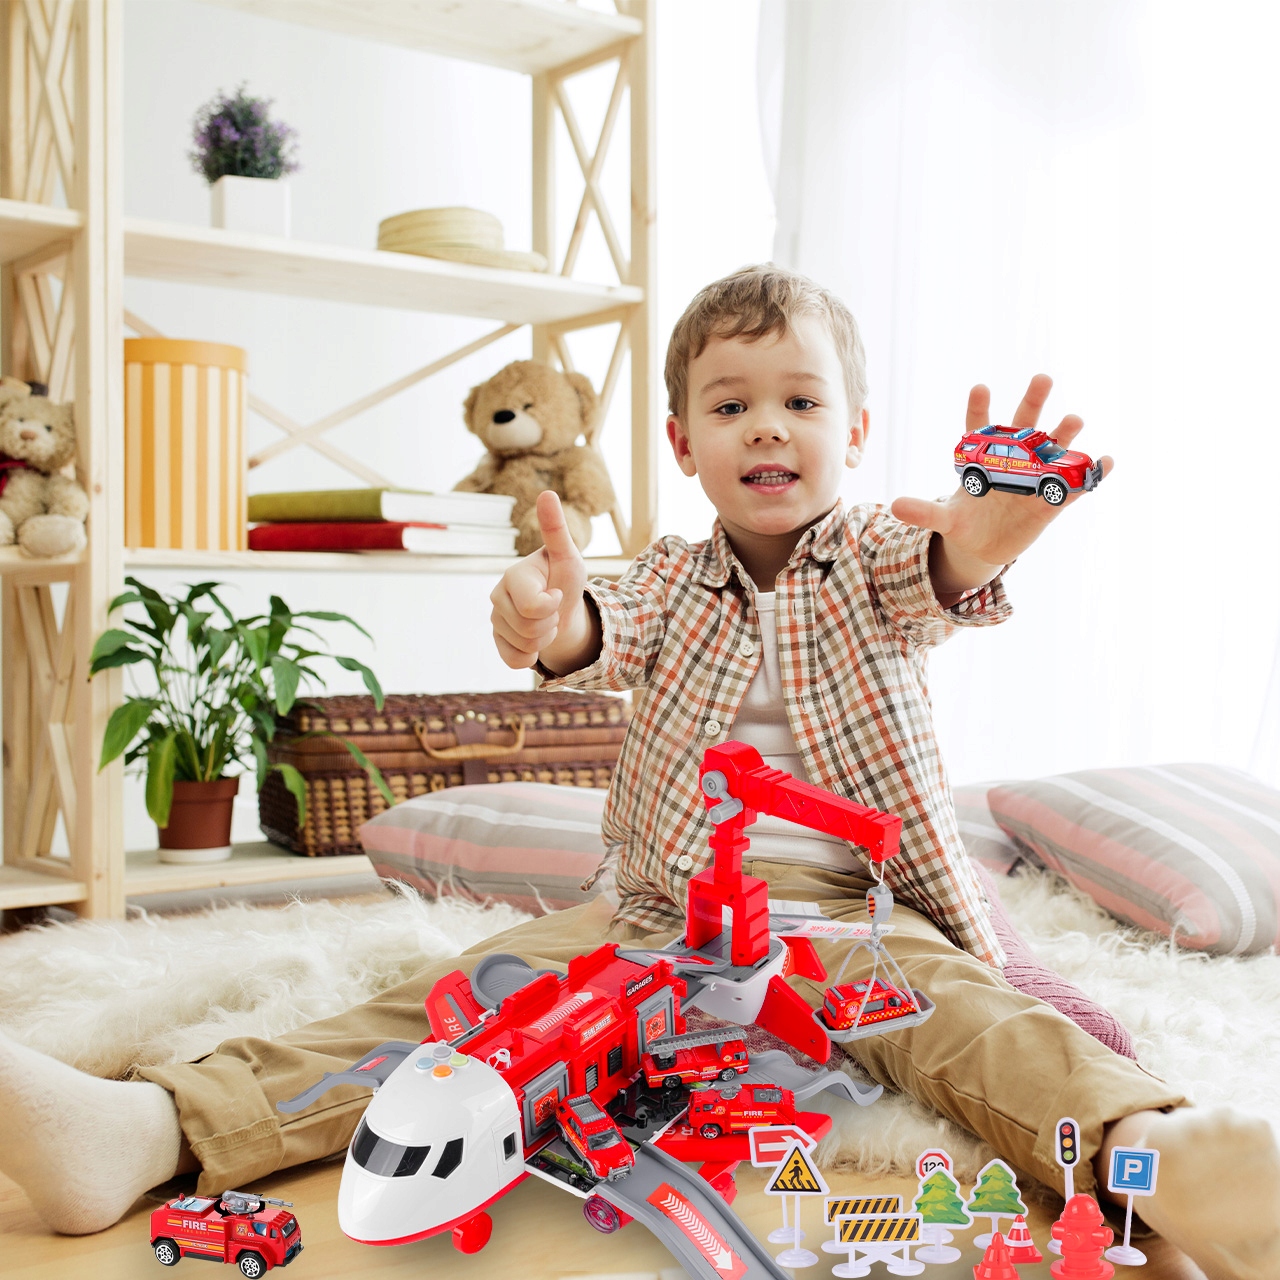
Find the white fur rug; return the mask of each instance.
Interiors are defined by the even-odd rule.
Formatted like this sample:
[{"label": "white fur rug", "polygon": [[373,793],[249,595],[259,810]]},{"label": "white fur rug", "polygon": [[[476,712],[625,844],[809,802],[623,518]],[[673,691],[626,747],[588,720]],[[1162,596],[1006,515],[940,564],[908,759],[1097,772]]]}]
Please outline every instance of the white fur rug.
[{"label": "white fur rug", "polygon": [[[143,916],[122,923],[58,923],[0,939],[0,1026],[14,1038],[96,1075],[123,1076],[132,1064],[180,1061],[200,1056],[231,1035],[270,1037],[342,1010],[407,977],[426,960],[448,956],[527,917],[507,906],[482,909],[458,900],[429,904],[405,891],[373,903],[296,902],[282,909],[226,905],[194,916]],[[1143,1065],[1203,1105],[1226,1102],[1269,1122],[1280,1132],[1280,1099],[1270,1081],[1280,1054],[1280,956],[1219,960],[1171,950],[1159,938],[1124,930],[1096,906],[1047,872],[1027,871],[1000,884],[1008,912],[1041,959],[1115,1012],[1132,1033]],[[955,1156],[958,1177],[970,1180],[993,1153],[982,1144],[904,1097],[887,1095],[869,1109],[832,1105],[837,1124],[817,1154],[825,1164],[906,1173],[922,1149],[941,1143]]]}]

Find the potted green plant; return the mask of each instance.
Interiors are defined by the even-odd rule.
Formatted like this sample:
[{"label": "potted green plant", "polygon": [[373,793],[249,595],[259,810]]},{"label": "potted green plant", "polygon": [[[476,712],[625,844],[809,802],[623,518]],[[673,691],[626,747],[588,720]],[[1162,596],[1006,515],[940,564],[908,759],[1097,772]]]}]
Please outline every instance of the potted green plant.
[{"label": "potted green plant", "polygon": [[249,96],[243,83],[231,94],[220,91],[197,111],[193,124],[191,163],[210,186],[212,223],[216,228],[288,237],[290,230],[290,189],[284,178],[299,168],[296,156],[296,132],[291,126],[270,118],[271,100]]},{"label": "potted green plant", "polygon": [[[306,682],[321,683],[312,663],[326,658],[359,675],[381,709],[384,695],[373,671],[357,659],[331,653],[311,622],[338,623],[369,634],[347,615],[326,611],[293,612],[280,597],[271,596],[269,613],[237,619],[218,595],[219,582],[192,585],[183,596],[164,594],[130,576],[129,589],[111,601],[110,611],[133,606],[120,624],[99,636],[91,655],[90,674],[121,667],[150,669],[145,687],[129,694],[108,720],[102,745],[100,769],[124,753],[126,764],[141,763],[145,771],[147,811],[159,828],[162,861],[210,861],[229,856],[232,808],[240,777],[226,777],[227,769],[253,761],[259,790],[271,770],[278,771],[298,805],[300,821],[305,821],[306,791],[303,776],[289,763],[268,763],[267,746],[275,735],[277,714],[286,715]],[[392,805],[395,801],[380,773],[355,744],[339,738]]]}]

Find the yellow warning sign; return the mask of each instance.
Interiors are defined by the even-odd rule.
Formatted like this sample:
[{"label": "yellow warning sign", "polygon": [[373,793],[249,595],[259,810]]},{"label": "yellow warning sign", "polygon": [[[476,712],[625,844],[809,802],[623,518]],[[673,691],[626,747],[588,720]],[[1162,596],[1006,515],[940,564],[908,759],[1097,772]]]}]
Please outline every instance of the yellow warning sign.
[{"label": "yellow warning sign", "polygon": [[880,1196],[842,1197],[834,1197],[826,1200],[824,1208],[825,1220],[827,1224],[833,1224],[843,1218],[860,1215],[899,1213],[902,1208],[901,1195],[881,1195]]},{"label": "yellow warning sign", "polygon": [[790,1149],[765,1189],[766,1194],[784,1195],[788,1194],[805,1195],[827,1194],[828,1188],[816,1167],[811,1162],[801,1145],[795,1144]]},{"label": "yellow warning sign", "polygon": [[919,1241],[922,1218],[918,1215],[885,1214],[842,1219],[839,1223],[840,1241],[847,1243],[897,1242],[906,1243]]}]

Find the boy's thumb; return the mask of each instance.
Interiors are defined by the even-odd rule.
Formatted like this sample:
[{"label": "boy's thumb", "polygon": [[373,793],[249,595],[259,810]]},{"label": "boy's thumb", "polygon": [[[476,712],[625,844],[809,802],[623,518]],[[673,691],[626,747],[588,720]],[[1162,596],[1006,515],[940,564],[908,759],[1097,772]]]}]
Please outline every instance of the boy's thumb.
[{"label": "boy's thumb", "polygon": [[537,513],[545,550],[551,564],[568,559],[576,560],[580,558],[580,554],[570,535],[558,493],[545,489],[539,495],[537,501]]}]

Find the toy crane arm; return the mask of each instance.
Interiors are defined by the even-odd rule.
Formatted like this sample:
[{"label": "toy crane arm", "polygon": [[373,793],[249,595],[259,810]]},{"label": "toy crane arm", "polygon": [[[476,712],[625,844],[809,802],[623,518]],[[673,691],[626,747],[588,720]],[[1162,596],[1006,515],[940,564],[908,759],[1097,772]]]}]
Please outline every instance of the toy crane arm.
[{"label": "toy crane arm", "polygon": [[[701,782],[713,820],[718,823],[735,815],[726,812],[721,819],[716,812],[727,800],[740,802],[740,809],[755,811],[743,823],[753,821],[756,812],[782,818],[848,841],[866,849],[871,862],[881,864],[898,852],[902,823],[900,818],[846,799],[765,765],[757,750],[745,744],[733,742],[706,751],[701,770]],[[717,773],[724,777],[724,787],[712,776]]]}]

